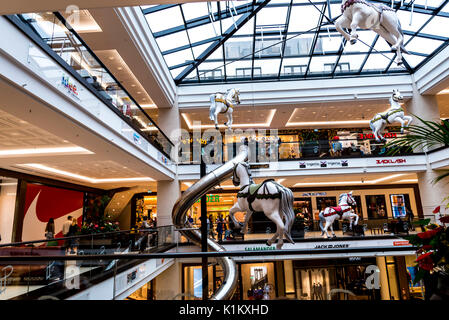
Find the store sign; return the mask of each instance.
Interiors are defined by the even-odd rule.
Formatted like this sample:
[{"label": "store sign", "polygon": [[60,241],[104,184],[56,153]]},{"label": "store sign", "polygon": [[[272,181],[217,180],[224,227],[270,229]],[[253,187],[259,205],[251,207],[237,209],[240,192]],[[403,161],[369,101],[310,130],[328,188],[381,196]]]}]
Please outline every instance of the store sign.
[{"label": "store sign", "polygon": [[[375,135],[372,133],[364,134],[360,133],[357,138],[362,140],[369,139],[376,139]],[[385,138],[397,138],[397,133],[393,133],[387,132],[388,133],[384,133],[383,136]]]},{"label": "store sign", "polygon": [[327,192],[319,192],[315,193],[311,192],[313,193],[304,193],[303,192],[302,197],[319,196],[323,196],[327,195]]},{"label": "store sign", "polygon": [[273,246],[262,246],[258,247],[245,247],[244,250],[247,251],[266,251],[275,250],[277,249]]},{"label": "store sign", "polygon": [[136,134],[138,133],[133,133],[133,140],[135,144],[140,145],[141,143],[141,139],[140,135]]},{"label": "store sign", "polygon": [[332,168],[339,167],[347,167],[348,165],[348,160],[328,160],[324,161],[321,161],[299,162],[299,167],[302,168],[321,168],[334,167]]},{"label": "store sign", "polygon": [[405,240],[406,241],[395,241],[393,242],[393,246],[407,246],[411,245],[410,242]]},{"label": "store sign", "polygon": [[76,85],[72,82],[68,76],[63,75],[62,77],[61,84],[67,89],[70,94],[76,97],[78,97],[78,90]]},{"label": "store sign", "polygon": [[349,248],[350,244],[340,244],[336,243],[338,244],[319,244],[315,245],[314,249],[336,249]]},{"label": "store sign", "polygon": [[[210,202],[214,203],[215,201],[215,203],[220,202],[220,198],[219,195],[206,195],[206,203],[212,203]],[[201,201],[201,199],[199,199],[195,202],[198,203],[202,202]]]},{"label": "store sign", "polygon": [[399,164],[402,164],[406,163],[406,159],[376,159],[376,164],[379,165]]},{"label": "store sign", "polygon": [[250,167],[250,169],[254,170],[255,169],[264,169],[269,168],[269,164],[251,164]]}]

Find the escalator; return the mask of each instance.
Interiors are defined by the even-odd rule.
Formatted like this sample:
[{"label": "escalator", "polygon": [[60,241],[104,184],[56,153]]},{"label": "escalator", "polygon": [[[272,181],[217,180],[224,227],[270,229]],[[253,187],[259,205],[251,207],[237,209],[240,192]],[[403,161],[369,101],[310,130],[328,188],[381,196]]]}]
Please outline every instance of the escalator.
[{"label": "escalator", "polygon": [[[164,237],[171,232],[159,229],[168,228],[173,231],[173,225],[150,230],[132,230],[74,237],[61,239],[57,238],[59,244],[55,246],[46,246],[45,240],[0,245],[0,256],[9,258],[0,261],[0,300],[35,300],[50,299],[54,300],[71,299],[96,300],[121,299],[124,292],[164,266],[159,259],[137,259],[118,257],[123,254],[142,252],[142,242],[156,235],[156,242],[152,242],[152,246],[145,249],[143,253],[156,253],[165,252],[176,246],[172,241],[173,237]],[[77,240],[76,250],[72,255],[65,250],[66,244],[72,240]],[[33,258],[25,261],[19,257],[28,257]],[[112,259],[116,254],[119,259]]]}]

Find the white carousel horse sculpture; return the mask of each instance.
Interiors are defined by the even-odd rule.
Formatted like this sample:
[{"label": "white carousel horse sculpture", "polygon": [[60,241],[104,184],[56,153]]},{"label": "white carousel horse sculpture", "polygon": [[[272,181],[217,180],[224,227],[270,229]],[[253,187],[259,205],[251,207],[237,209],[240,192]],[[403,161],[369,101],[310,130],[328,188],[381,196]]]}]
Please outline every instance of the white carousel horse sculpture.
[{"label": "white carousel horse sculpture", "polygon": [[[376,141],[381,142],[381,141],[385,142],[386,140],[383,136],[382,132],[385,128],[387,124],[390,124],[394,122],[399,122],[401,125],[401,133],[403,133],[405,128],[409,127],[413,119],[411,116],[405,115],[402,107],[399,102],[404,99],[398,89],[394,89],[391,97],[390,98],[390,109],[385,112],[376,114],[370,122],[370,126],[376,139]],[[407,124],[404,123],[407,121]]]},{"label": "white carousel horse sculpture", "polygon": [[216,130],[218,130],[218,114],[222,113],[226,114],[228,121],[224,124],[231,130],[233,119],[232,114],[234,108],[236,104],[240,104],[240,100],[239,96],[240,94],[239,90],[233,88],[224,93],[217,93],[210,95],[210,120],[214,121]]},{"label": "white carousel horse sculpture", "polygon": [[[228,213],[237,229],[243,227],[243,233],[247,233],[247,224],[253,212],[263,212],[272,221],[276,224],[277,228],[275,235],[266,244],[269,246],[277,239],[276,249],[281,249],[284,242],[284,234],[288,242],[294,243],[290,234],[295,215],[293,209],[293,194],[291,190],[279,184],[271,179],[265,181],[260,184],[255,184],[252,179],[248,163],[241,162],[234,165],[233,178],[233,184],[240,187],[237,197],[237,201]],[[243,225],[238,222],[234,216],[235,212],[246,212],[245,221]]]},{"label": "white carousel horse sculpture", "polygon": [[[339,202],[337,207],[328,207],[319,213],[320,220],[319,224],[322,231],[321,235],[326,234],[326,238],[330,237],[327,230],[330,226],[333,237],[335,236],[332,225],[337,218],[351,220],[355,218],[354,226],[358,224],[358,215],[354,213],[351,206],[356,204],[355,200],[352,196],[352,191],[350,192],[341,194],[339,198]],[[325,225],[323,228],[323,221],[325,221]]]},{"label": "white carousel horse sculpture", "polygon": [[[364,0],[342,0],[342,4],[341,8],[342,14],[335,22],[335,27],[351,44],[355,44],[358,37],[357,28],[372,30],[384,39],[390,46],[392,51],[396,51],[397,57],[396,64],[402,65],[402,52],[408,53],[403,44],[404,40],[403,32],[395,10],[383,4],[376,4],[367,2]],[[344,29],[352,29],[349,35]]]}]

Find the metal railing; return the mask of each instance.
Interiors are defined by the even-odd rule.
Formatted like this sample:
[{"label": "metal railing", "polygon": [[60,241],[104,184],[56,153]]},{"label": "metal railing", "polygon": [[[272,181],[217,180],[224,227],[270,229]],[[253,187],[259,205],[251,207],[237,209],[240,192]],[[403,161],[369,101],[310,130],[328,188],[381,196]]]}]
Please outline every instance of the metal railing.
[{"label": "metal railing", "polygon": [[[50,13],[41,13],[21,14],[5,17],[24,33],[42,50],[47,54],[72,77],[95,96],[152,145],[170,159],[171,149],[174,145],[163,131],[159,128],[155,122],[117,79],[114,75],[88,46],[73,28],[67,22],[59,12]],[[70,79],[66,79],[66,85],[70,88]],[[29,58],[33,60],[33,55],[30,48]],[[38,55],[37,60],[43,58]]]}]

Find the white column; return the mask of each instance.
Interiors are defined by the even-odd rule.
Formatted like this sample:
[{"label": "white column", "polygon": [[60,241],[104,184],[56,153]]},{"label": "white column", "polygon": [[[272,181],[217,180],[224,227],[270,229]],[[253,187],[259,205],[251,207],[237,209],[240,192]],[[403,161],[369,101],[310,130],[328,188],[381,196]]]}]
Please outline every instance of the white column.
[{"label": "white column", "polygon": [[[170,181],[157,181],[157,225],[159,226],[172,225],[173,223],[171,214],[173,206],[181,194],[180,188],[180,184],[177,178]],[[177,102],[172,108],[159,108],[158,113],[158,125],[163,132],[176,144],[176,137],[180,128],[180,116]]]},{"label": "white column", "polygon": [[173,225],[172,217],[171,215],[173,207],[175,203],[181,194],[179,181],[176,179],[172,181],[157,181],[157,226]]},{"label": "white column", "polygon": [[[449,188],[445,181],[442,181],[434,184],[433,181],[441,172],[433,170],[427,165],[427,170],[423,172],[418,172],[418,182],[423,211],[424,218],[431,218],[434,222],[434,216],[433,212],[434,208],[442,204],[442,200],[448,195]],[[434,95],[421,95],[418,91],[415,84],[413,84],[413,97],[406,105],[407,113],[418,116],[424,120],[439,121],[440,117],[440,113],[436,96]],[[420,125],[420,121],[414,117],[414,124]]]}]

